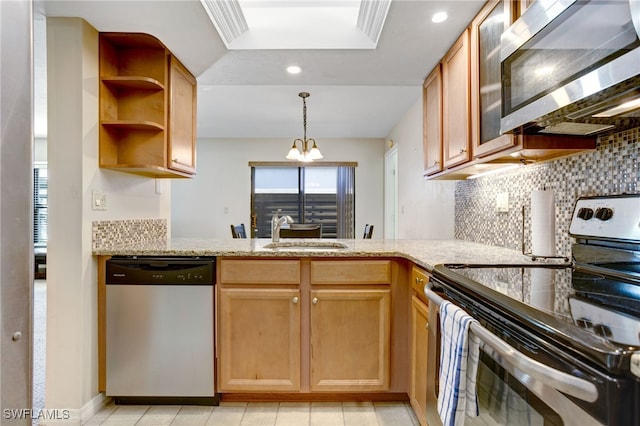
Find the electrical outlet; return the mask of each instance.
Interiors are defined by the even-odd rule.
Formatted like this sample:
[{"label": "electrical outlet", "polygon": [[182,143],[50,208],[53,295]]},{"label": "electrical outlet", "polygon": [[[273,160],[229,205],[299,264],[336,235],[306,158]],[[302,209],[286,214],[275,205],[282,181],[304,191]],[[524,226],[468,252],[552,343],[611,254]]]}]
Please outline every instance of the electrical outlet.
[{"label": "electrical outlet", "polygon": [[498,194],[497,193],[496,202],[496,211],[499,212],[508,212],[509,210],[509,196],[508,192],[503,192]]},{"label": "electrical outlet", "polygon": [[92,191],[92,210],[101,211],[106,211],[107,209],[107,199],[106,194],[103,193],[98,191]]}]

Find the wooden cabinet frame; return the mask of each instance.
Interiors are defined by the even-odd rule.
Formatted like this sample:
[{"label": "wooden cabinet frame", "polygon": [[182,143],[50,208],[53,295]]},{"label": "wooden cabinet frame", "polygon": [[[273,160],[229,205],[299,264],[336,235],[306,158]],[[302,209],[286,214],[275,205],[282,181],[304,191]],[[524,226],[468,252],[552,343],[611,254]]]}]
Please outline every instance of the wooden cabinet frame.
[{"label": "wooden cabinet frame", "polygon": [[[405,398],[409,379],[406,344],[409,333],[408,325],[410,313],[407,308],[410,289],[406,287],[408,271],[405,261],[381,258],[226,258],[218,258],[217,343],[218,390],[229,400],[263,400],[274,391],[284,400],[326,400],[332,395],[333,400],[360,398],[363,392],[378,400],[396,400]],[[233,340],[244,338],[238,333],[227,330],[230,321],[259,321],[251,312],[256,311],[258,316],[264,316],[269,309],[279,313],[280,320],[278,341],[284,347],[286,342],[292,342],[284,351],[289,354],[294,341],[291,337],[297,331],[300,360],[296,362],[299,375],[299,387],[294,386],[289,373],[283,375],[284,368],[278,367],[277,380],[257,380],[232,363],[241,361],[243,365],[256,365],[256,352],[238,349],[252,343]],[[242,297],[259,307],[245,310],[239,302]],[[299,310],[299,317],[284,314],[285,306]],[[230,300],[238,300],[239,309],[229,311]],[[255,341],[261,338],[250,333],[249,341]],[[334,370],[333,365],[343,365],[343,370]],[[257,301],[264,295],[263,306]],[[340,377],[331,374],[339,372]]]},{"label": "wooden cabinet frame", "polygon": [[471,159],[470,144],[470,85],[469,30],[467,29],[461,35],[442,60],[443,100],[443,167],[447,168],[459,165]]},{"label": "wooden cabinet frame", "polygon": [[218,322],[218,379],[218,391],[300,391],[300,290],[295,288],[291,289],[270,287],[262,288],[225,288],[218,288],[219,301],[217,314]]},{"label": "wooden cabinet frame", "polygon": [[156,178],[194,177],[195,169],[196,80],[159,40],[149,34],[131,33],[100,33],[99,40],[100,45],[99,62],[100,77],[99,94],[99,163],[100,167]]},{"label": "wooden cabinet frame", "polygon": [[442,73],[441,64],[439,63],[424,81],[423,88],[423,147],[424,175],[429,175],[443,171],[443,150],[442,145],[443,141],[442,122],[442,103],[443,99],[442,90]]},{"label": "wooden cabinet frame", "polygon": [[[515,4],[510,0],[489,0],[471,23],[471,41],[470,45],[471,71],[471,137],[474,157],[482,157],[516,145],[518,141],[516,135],[510,134],[504,134],[483,143],[481,135],[483,125],[482,118],[482,91],[488,89],[481,87],[481,74],[483,70],[483,60],[487,55],[491,55],[499,61],[499,46],[488,52],[481,52],[482,46],[480,40],[481,27],[497,8],[505,18],[502,27],[504,31],[514,20]],[[492,107],[501,109],[500,103]],[[497,79],[499,85],[500,79],[498,74]]]}]

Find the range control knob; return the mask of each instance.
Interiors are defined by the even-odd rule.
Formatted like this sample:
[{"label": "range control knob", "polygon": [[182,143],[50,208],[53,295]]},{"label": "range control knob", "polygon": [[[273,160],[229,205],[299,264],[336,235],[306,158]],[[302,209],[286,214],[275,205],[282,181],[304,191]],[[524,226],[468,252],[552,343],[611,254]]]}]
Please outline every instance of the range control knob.
[{"label": "range control knob", "polygon": [[613,217],[613,210],[610,208],[602,207],[604,208],[598,208],[595,213],[596,218],[597,218],[603,221],[607,221]]},{"label": "range control knob", "polygon": [[612,336],[612,332],[609,326],[602,324],[597,324],[593,326],[593,328],[594,332],[599,336],[608,338]]},{"label": "range control knob", "polygon": [[578,318],[580,319],[576,319],[576,323],[579,327],[584,328],[592,328],[593,326],[592,322],[587,318]]},{"label": "range control knob", "polygon": [[577,217],[582,219],[584,220],[588,220],[592,218],[594,214],[594,213],[593,209],[584,207],[578,210]]}]

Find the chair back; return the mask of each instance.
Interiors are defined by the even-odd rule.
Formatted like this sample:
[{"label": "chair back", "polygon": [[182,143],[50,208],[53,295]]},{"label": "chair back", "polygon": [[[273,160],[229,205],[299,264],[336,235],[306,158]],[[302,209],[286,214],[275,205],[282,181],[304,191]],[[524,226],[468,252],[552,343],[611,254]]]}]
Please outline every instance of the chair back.
[{"label": "chair back", "polygon": [[320,224],[315,225],[307,225],[303,227],[298,227],[282,228],[280,231],[280,238],[321,238],[322,234],[322,228]]},{"label": "chair back", "polygon": [[365,226],[363,239],[371,239],[372,237],[374,226],[375,225],[371,225],[367,224]]},{"label": "chair back", "polygon": [[246,233],[245,226],[242,222],[242,224],[236,225],[230,225],[232,237],[235,238],[247,238]]}]

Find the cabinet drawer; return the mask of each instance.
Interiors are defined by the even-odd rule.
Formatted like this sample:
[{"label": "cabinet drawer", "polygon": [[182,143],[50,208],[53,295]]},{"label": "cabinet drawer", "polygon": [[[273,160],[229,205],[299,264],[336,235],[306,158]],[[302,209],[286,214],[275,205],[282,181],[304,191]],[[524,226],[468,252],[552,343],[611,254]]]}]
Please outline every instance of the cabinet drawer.
[{"label": "cabinet drawer", "polygon": [[387,260],[342,261],[339,260],[335,261],[311,261],[311,284],[389,284],[391,281],[391,261]]},{"label": "cabinet drawer", "polygon": [[301,275],[300,260],[280,260],[274,259],[266,260],[246,259],[238,260],[224,259],[217,262],[220,270],[219,276],[221,284],[299,284]]},{"label": "cabinet drawer", "polygon": [[430,274],[424,270],[420,268],[414,266],[412,269],[411,282],[412,287],[423,301],[426,301],[426,298],[424,294],[424,286],[429,280]]}]

